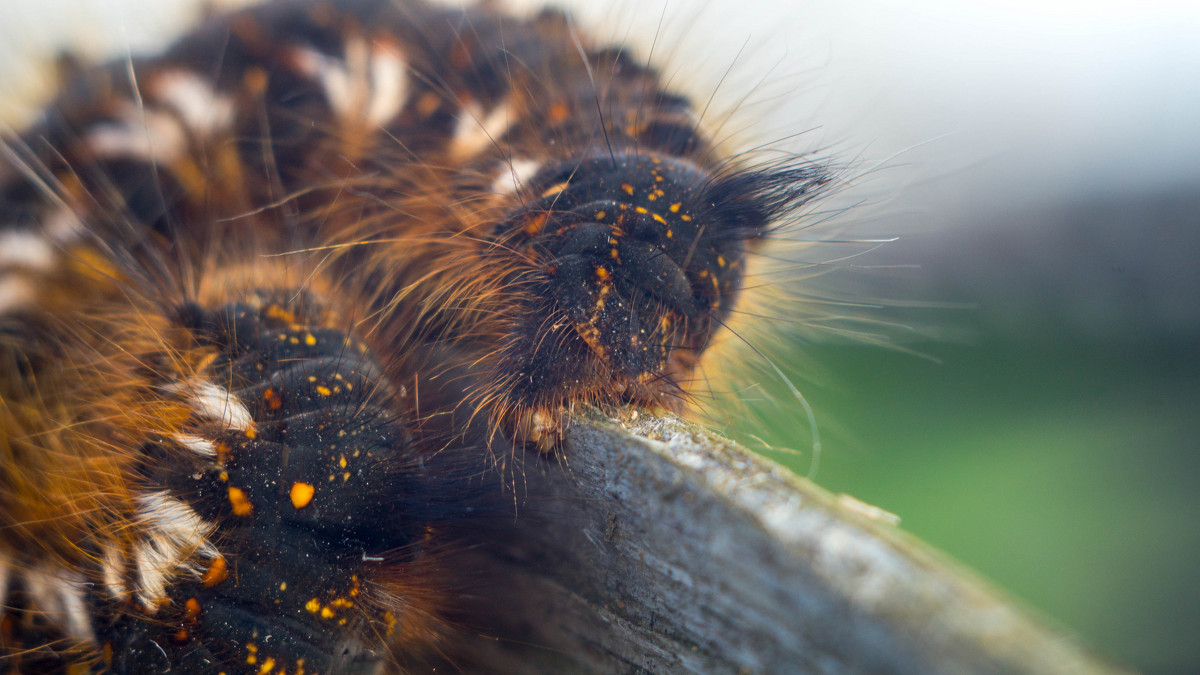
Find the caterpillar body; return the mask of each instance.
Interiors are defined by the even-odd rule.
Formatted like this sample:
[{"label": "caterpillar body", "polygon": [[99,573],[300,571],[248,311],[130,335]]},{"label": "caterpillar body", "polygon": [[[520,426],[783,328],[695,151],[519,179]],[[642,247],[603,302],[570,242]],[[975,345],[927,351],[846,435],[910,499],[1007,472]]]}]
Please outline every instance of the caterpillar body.
[{"label": "caterpillar body", "polygon": [[449,650],[447,579],[438,576],[458,528],[487,498],[478,478],[516,443],[554,449],[572,406],[630,404],[684,411],[698,358],[731,313],[743,283],[747,254],[783,218],[819,194],[830,179],[825,167],[802,159],[748,167],[705,134],[695,106],[622,46],[593,41],[555,9],[520,18],[490,5],[450,10],[413,0],[274,1],[207,20],[161,54],[84,71],[29,129],[4,141],[0,176],[0,596],[5,604],[0,636],[7,670],[351,673],[412,668],[428,653]]}]

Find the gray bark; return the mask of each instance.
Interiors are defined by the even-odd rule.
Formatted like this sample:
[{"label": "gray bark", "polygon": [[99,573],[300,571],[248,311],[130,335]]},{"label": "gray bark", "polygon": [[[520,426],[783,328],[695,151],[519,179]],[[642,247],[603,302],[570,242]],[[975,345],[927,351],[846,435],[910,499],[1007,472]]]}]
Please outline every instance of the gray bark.
[{"label": "gray bark", "polygon": [[1080,648],[1056,629],[1048,628],[964,570],[888,522],[874,518],[768,460],[680,420],[645,416],[622,424],[593,413],[572,422],[565,449],[556,456],[527,456],[516,475],[514,516],[493,543],[480,546],[478,566],[490,605],[499,608],[488,634],[502,637],[478,639],[467,669],[521,673],[595,672],[600,673],[1118,673]]}]

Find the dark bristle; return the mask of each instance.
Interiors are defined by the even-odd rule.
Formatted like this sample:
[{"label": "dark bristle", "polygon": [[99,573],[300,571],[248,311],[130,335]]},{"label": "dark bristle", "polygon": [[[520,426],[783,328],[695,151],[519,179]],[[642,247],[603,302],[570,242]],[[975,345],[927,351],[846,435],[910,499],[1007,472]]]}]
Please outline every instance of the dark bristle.
[{"label": "dark bristle", "polygon": [[740,221],[753,230],[756,236],[767,236],[770,232],[766,228],[780,221],[798,209],[822,196],[835,177],[825,164],[802,158],[774,166],[729,171],[718,174],[705,188],[702,199],[711,209],[713,219]]}]

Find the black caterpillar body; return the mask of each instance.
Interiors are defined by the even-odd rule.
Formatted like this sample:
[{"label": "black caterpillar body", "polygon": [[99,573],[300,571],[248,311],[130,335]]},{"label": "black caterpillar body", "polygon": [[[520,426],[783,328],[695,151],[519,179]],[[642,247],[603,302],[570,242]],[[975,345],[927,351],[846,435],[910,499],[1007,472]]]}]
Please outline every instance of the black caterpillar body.
[{"label": "black caterpillar body", "polygon": [[209,19],[160,55],[82,72],[29,130],[3,141],[0,180],[0,645],[5,670],[294,674],[416,668],[427,653],[452,651],[454,630],[447,622],[454,581],[441,563],[453,556],[458,530],[490,499],[481,476],[516,443],[555,449],[567,410],[578,404],[654,406],[683,411],[698,358],[731,313],[743,281],[747,253],[788,214],[818,194],[829,178],[823,167],[796,159],[769,167],[744,167],[705,135],[693,105],[623,47],[594,42],[554,9],[521,19],[489,5],[459,11],[408,0],[280,1]]}]

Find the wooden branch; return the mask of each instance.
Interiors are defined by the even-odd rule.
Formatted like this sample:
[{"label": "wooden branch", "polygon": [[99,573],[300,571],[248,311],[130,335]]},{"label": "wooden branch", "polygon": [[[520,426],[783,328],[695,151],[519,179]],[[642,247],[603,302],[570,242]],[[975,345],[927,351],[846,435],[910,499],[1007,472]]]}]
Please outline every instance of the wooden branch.
[{"label": "wooden branch", "polygon": [[542,673],[584,672],[607,673],[1117,673],[1056,631],[1038,624],[980,581],[887,522],[872,519],[804,479],[724,439],[673,418],[645,417],[623,425],[593,413],[574,422],[561,457],[540,456],[526,460],[515,518],[479,550],[479,568],[496,621],[466,661],[487,672]]}]

